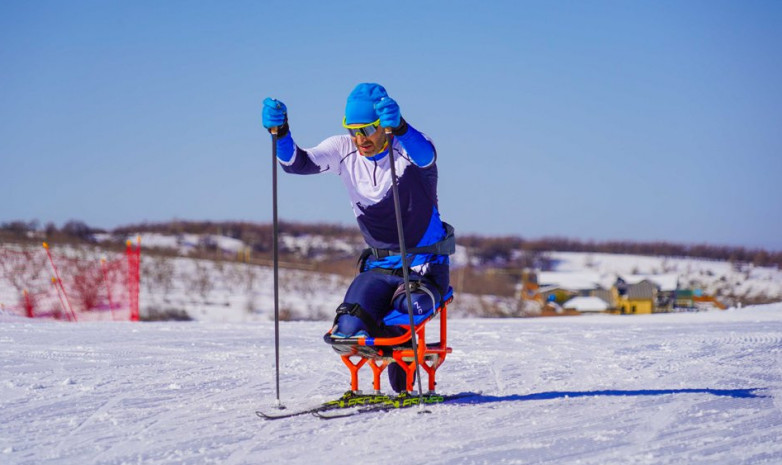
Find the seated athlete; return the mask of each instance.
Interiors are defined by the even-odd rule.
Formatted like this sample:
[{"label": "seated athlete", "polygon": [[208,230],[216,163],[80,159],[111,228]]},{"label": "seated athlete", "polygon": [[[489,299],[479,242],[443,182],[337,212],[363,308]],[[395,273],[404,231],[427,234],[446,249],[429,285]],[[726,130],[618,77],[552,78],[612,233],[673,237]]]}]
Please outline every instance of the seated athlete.
[{"label": "seated athlete", "polygon": [[[396,169],[410,280],[426,289],[417,289],[412,294],[413,314],[426,314],[436,306],[449,286],[449,248],[453,248],[453,230],[442,221],[438,209],[436,151],[431,140],[402,118],[399,106],[380,84],[363,83],[356,86],[347,99],[343,124],[349,134],[329,137],[313,148],[302,149],[293,140],[288,123],[286,106],[278,100],[264,99],[263,124],[267,129],[278,127],[277,157],[285,172],[296,174],[314,174],[329,172],[339,175],[347,190],[360,230],[369,247],[362,256],[359,273],[348,288],[343,302],[337,310],[332,337],[381,336],[396,335],[383,325],[383,319],[394,307],[407,315],[402,268],[392,190],[389,150],[393,150]],[[404,371],[393,362],[388,368],[393,389],[399,392],[404,389]],[[383,128],[392,128],[394,147],[388,147],[388,139]]]}]

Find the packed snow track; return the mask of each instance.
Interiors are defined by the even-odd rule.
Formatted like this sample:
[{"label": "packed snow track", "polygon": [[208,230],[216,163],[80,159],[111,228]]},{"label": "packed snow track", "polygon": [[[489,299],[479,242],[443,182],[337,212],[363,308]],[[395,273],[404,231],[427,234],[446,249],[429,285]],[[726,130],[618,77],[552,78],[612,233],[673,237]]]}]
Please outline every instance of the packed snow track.
[{"label": "packed snow track", "polygon": [[[433,414],[419,415],[416,409],[364,414],[326,422],[309,415],[268,422],[254,416],[255,409],[275,404],[273,325],[269,323],[58,323],[3,317],[0,321],[0,413],[0,462],[4,464],[213,464],[310,463],[541,464],[780,464],[782,455],[782,304],[718,312],[623,317],[607,315],[541,319],[455,320],[449,324],[450,343],[455,349],[437,375],[441,393],[480,391],[481,395],[431,407]],[[281,400],[289,409],[335,398],[348,388],[348,371],[321,338],[327,322],[286,322],[281,325]],[[368,368],[361,385],[370,388]]]}]

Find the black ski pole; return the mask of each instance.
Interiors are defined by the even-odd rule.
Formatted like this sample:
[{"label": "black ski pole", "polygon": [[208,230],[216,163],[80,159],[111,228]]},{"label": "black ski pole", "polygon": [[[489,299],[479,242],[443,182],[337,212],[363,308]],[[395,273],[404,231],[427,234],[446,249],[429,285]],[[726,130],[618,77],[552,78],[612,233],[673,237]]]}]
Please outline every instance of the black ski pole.
[{"label": "black ski pole", "polygon": [[272,127],[270,131],[272,136],[272,158],[273,218],[273,280],[275,345],[276,407],[282,409],[285,407],[280,402],[279,347],[279,296],[278,273],[278,237],[277,178],[277,137],[278,127]]},{"label": "black ski pole", "polygon": [[410,289],[410,282],[406,249],[398,188],[398,179],[396,174],[395,163],[393,152],[393,136],[391,128],[385,128],[385,133],[388,140],[389,160],[392,179],[392,189],[394,202],[395,212],[402,266],[406,300],[408,309],[409,320],[411,332],[412,351],[413,349],[416,375],[419,393],[419,404],[423,409],[423,394],[419,363],[417,337],[415,327],[411,292]]}]

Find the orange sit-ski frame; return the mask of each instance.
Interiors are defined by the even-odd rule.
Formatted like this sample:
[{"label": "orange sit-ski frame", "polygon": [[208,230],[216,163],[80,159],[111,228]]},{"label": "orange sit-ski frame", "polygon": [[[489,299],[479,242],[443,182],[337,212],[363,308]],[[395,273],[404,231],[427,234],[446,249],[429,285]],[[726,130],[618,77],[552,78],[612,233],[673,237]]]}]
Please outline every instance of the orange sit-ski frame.
[{"label": "orange sit-ski frame", "polygon": [[[380,393],[380,378],[382,373],[390,363],[395,362],[406,371],[406,391],[413,391],[415,368],[415,355],[412,348],[402,345],[410,342],[411,336],[410,325],[398,325],[405,329],[405,333],[397,337],[383,338],[374,338],[360,337],[341,340],[339,345],[351,344],[350,353],[341,354],[341,359],[351,372],[351,391],[359,392],[358,372],[368,362],[373,374],[373,387],[375,392]],[[453,299],[452,294],[436,311],[415,326],[418,354],[417,358],[419,365],[428,373],[428,392],[434,392],[436,384],[436,371],[443,363],[447,354],[452,353],[452,348],[447,346],[447,305],[451,303]],[[427,344],[426,339],[426,324],[439,315],[440,335],[439,342]],[[355,357],[359,359],[355,362],[351,359]]]}]

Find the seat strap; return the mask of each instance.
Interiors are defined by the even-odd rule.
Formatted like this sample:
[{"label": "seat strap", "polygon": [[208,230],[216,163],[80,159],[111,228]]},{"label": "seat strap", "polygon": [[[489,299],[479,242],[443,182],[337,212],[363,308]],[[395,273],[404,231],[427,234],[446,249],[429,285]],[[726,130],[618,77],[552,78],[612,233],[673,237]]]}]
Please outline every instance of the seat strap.
[{"label": "seat strap", "polygon": [[[406,250],[408,254],[423,254],[446,255],[450,255],[454,254],[456,250],[455,229],[450,224],[443,222],[446,230],[446,237],[442,240],[430,245],[410,248]],[[397,256],[402,254],[398,250],[375,248],[371,247],[366,250],[377,258],[385,258],[389,256]]]},{"label": "seat strap", "polygon": [[385,327],[382,323],[378,324],[371,315],[357,303],[343,303],[337,308],[334,323],[335,326],[340,316],[345,315],[350,315],[359,318],[365,325],[370,334],[374,335],[381,334]]}]

